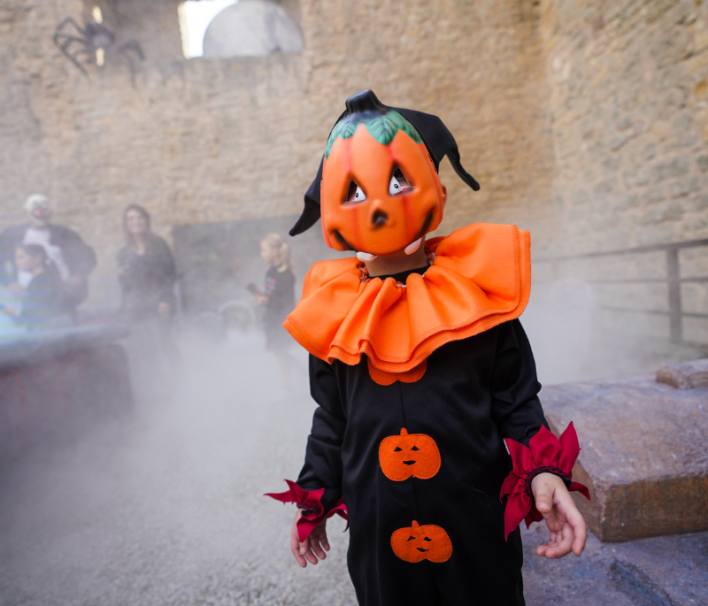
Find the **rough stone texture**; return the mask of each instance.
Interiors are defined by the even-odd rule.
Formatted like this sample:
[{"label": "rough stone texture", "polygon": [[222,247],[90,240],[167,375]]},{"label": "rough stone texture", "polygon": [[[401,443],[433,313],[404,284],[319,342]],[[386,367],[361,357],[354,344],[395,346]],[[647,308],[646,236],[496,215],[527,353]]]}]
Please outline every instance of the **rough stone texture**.
[{"label": "rough stone texture", "polygon": [[[617,249],[708,237],[708,216],[702,201],[708,187],[705,153],[708,136],[708,3],[694,0],[542,0],[540,30],[546,57],[550,99],[548,109],[551,125],[555,160],[553,190],[559,224],[555,245],[557,253],[577,253]],[[667,312],[667,299],[650,302],[653,285],[637,282],[622,288],[607,287],[599,296],[602,305]],[[665,332],[669,322],[665,315],[645,314],[633,319],[628,312],[614,312],[612,322],[626,333]],[[708,319],[684,320],[685,337],[693,342],[705,342]],[[695,294],[702,312],[708,309],[708,293]],[[564,269],[577,277],[585,277],[572,262]],[[641,271],[635,278],[651,277]],[[610,272],[602,278],[619,278]],[[666,263],[660,262],[655,267],[661,270]],[[707,259],[706,247],[699,252]]]},{"label": "rough stone texture", "polygon": [[683,362],[664,365],[657,370],[656,377],[656,381],[670,386],[682,390],[708,387],[708,360],[698,360],[691,362]]},{"label": "rough stone texture", "polygon": [[[20,204],[29,193],[42,190],[60,203],[56,220],[79,230],[99,251],[99,267],[92,278],[92,305],[112,304],[116,297],[114,255],[121,243],[120,210],[130,202],[142,203],[153,213],[157,232],[167,236],[172,226],[288,215],[300,211],[303,192],[312,179],[328,132],[349,93],[373,87],[384,101],[440,114],[457,138],[465,165],[482,184],[481,193],[470,192],[444,161],[440,174],[451,192],[442,233],[472,221],[512,222],[532,231],[535,262],[543,257],[708,237],[708,3],[691,0],[501,0],[490,2],[463,0],[362,1],[284,0],[282,5],[303,30],[304,52],[255,58],[186,60],[182,56],[176,0],[0,0],[1,61],[0,88],[0,226],[21,220]],[[114,56],[87,81],[53,46],[50,34],[65,15],[87,16],[95,3],[102,7],[105,22],[116,30],[119,41],[139,40],[147,56],[132,87],[126,64]],[[654,284],[637,283],[596,288],[599,306],[648,308],[649,314],[610,311],[605,328],[664,337],[668,330],[667,301]],[[641,254],[626,261],[635,266],[633,280],[664,277],[666,261],[660,254],[647,261]],[[696,282],[681,288],[687,311],[700,314],[708,308],[708,286]],[[683,332],[694,342],[708,342],[708,319],[686,318]],[[582,262],[564,264],[560,274],[590,280]],[[702,277],[708,274],[706,247],[697,250]],[[600,278],[619,279],[627,273],[612,266]],[[535,273],[545,273],[544,263],[536,262]]]},{"label": "rough stone texture", "polygon": [[104,69],[93,69],[90,83],[57,51],[50,39],[55,26],[67,15],[85,16],[93,3],[79,0],[0,0],[1,61],[0,92],[2,150],[0,178],[0,225],[21,220],[21,203],[30,192],[42,190],[60,203],[57,220],[80,230],[91,244],[100,246],[100,268],[94,280],[94,297],[102,277],[113,280],[115,250],[121,245],[120,210],[131,201],[143,204],[154,214],[158,234],[175,225],[293,214],[301,210],[302,195],[313,178],[330,129],[349,93],[372,87],[384,102],[438,113],[457,136],[464,164],[483,184],[483,191],[473,195],[446,163],[441,173],[450,193],[445,230],[475,219],[497,219],[527,225],[549,215],[548,194],[551,184],[552,148],[545,109],[545,66],[538,41],[538,12],[531,0],[503,0],[492,4],[453,0],[379,4],[371,0],[353,3],[301,0],[299,10],[305,46],[302,54],[274,54],[266,57],[214,60],[182,58],[176,0],[127,0],[101,1],[105,22],[116,30],[119,41],[138,39],[148,56],[132,88],[126,65],[110,56]]},{"label": "rough stone texture", "polygon": [[[708,36],[708,5],[692,0],[612,1],[598,0],[542,0],[541,31],[547,58],[551,96],[549,110],[552,124],[556,164],[555,191],[565,199],[561,210],[565,217],[562,247],[573,252],[626,247],[708,236],[705,213],[696,212],[689,203],[708,188],[703,179],[705,145],[708,138]],[[614,212],[612,223],[602,230],[587,230],[587,222],[607,215]],[[618,201],[628,194],[640,198],[636,207],[618,209]],[[568,221],[573,204],[571,195],[583,199],[580,216]],[[649,209],[650,192],[659,207]],[[684,199],[676,205],[671,199]]]},{"label": "rough stone texture", "polygon": [[682,391],[656,382],[652,375],[623,380],[562,385],[543,388],[542,399],[548,420],[556,434],[562,432],[570,421],[574,421],[582,450],[574,471],[574,478],[588,486],[593,497],[590,502],[579,496],[576,501],[593,531],[603,541],[624,541],[646,537],[708,530],[708,453],[705,447],[708,436],[708,388]]}]

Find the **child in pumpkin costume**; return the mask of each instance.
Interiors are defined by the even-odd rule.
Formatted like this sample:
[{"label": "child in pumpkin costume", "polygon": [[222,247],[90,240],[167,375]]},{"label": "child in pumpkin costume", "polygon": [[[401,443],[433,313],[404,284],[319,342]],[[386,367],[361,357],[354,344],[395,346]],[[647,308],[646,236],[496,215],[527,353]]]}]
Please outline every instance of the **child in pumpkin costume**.
[{"label": "child in pumpkin costume", "polygon": [[305,231],[321,217],[325,242],[334,249],[358,251],[354,257],[314,264],[305,279],[302,299],[283,326],[310,352],[311,394],[318,404],[301,474],[286,493],[268,495],[298,505],[291,548],[302,567],[323,558],[328,547],[323,523],[335,513],[348,517],[350,528],[348,566],[360,605],[370,606],[478,604],[484,606],[524,605],[521,574],[522,556],[519,522],[546,519],[552,534],[549,544],[538,548],[539,555],[558,558],[572,550],[579,556],[585,543],[586,527],[567,490],[587,490],[571,480],[571,470],[579,449],[572,423],[559,440],[549,432],[537,395],[539,388],[531,349],[518,319],[528,301],[530,285],[530,235],[513,226],[476,224],[425,242],[425,235],[440,225],[447,194],[437,175],[439,161],[447,155],[458,175],[476,191],[480,185],[462,168],[455,140],[439,118],[426,113],[383,106],[370,90],[347,98],[346,109],[333,128],[316,178],[305,196],[305,211],[290,235]]}]

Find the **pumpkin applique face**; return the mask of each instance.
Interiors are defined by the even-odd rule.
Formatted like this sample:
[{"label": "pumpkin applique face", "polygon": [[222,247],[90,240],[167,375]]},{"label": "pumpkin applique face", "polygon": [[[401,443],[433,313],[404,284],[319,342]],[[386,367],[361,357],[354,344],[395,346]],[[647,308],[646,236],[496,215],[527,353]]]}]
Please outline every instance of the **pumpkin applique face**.
[{"label": "pumpkin applique face", "polygon": [[381,441],[379,449],[379,459],[382,471],[387,478],[393,481],[403,481],[411,477],[422,479],[429,479],[435,476],[441,467],[441,458],[439,449],[434,439],[425,434],[408,434],[406,429],[402,427],[400,435],[388,436]]},{"label": "pumpkin applique face", "polygon": [[451,541],[447,533],[442,527],[435,525],[419,525],[417,521],[413,521],[411,527],[406,527],[396,530],[391,537],[391,546],[396,556],[407,562],[416,563],[426,560],[436,563],[441,563],[450,559],[453,550]]},{"label": "pumpkin applique face", "polygon": [[377,255],[386,255],[402,250],[436,228],[441,222],[446,195],[426,147],[418,133],[397,111],[391,111],[363,120],[358,115],[337,124],[330,137],[323,163],[321,190],[322,226],[325,240],[329,246],[338,250],[352,250]]}]

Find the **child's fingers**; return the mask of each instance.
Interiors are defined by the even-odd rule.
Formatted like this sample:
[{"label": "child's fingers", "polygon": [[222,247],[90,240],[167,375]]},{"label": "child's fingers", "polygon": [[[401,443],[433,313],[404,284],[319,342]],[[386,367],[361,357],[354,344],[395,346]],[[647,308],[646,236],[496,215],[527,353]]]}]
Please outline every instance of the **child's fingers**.
[{"label": "child's fingers", "polygon": [[324,547],[324,543],[326,543],[326,537],[324,537],[320,534],[315,535],[315,533],[313,533],[310,538],[311,540],[311,546],[315,554],[322,560],[326,558],[326,555]]},{"label": "child's fingers", "polygon": [[565,522],[562,530],[563,530],[564,537],[569,530],[571,537],[571,543],[570,550],[562,555],[566,555],[571,549],[576,556],[580,556],[586,544],[587,536],[587,526],[582,516],[578,510],[570,494],[566,492],[560,496],[557,508],[559,515]]},{"label": "child's fingers", "polygon": [[324,533],[324,530],[320,539],[321,544],[325,551],[329,551],[330,549],[330,545],[325,531]]},{"label": "child's fingers", "polygon": [[581,514],[577,510],[573,512],[569,512],[568,519],[574,534],[574,539],[572,543],[572,551],[576,556],[580,556],[584,549],[586,544],[588,531],[587,526]]},{"label": "child's fingers", "polygon": [[573,532],[572,528],[569,524],[565,524],[561,532],[554,533],[546,547],[543,554],[547,559],[553,559],[560,558],[570,553],[573,540]]},{"label": "child's fingers", "polygon": [[301,567],[306,567],[307,563],[304,557],[300,552],[300,545],[297,534],[297,530],[295,528],[291,535],[291,551],[296,560]]},{"label": "child's fingers", "polygon": [[311,547],[311,543],[309,540],[304,543],[299,544],[301,547],[300,552],[311,564],[316,565],[318,562],[318,558],[313,552]]}]

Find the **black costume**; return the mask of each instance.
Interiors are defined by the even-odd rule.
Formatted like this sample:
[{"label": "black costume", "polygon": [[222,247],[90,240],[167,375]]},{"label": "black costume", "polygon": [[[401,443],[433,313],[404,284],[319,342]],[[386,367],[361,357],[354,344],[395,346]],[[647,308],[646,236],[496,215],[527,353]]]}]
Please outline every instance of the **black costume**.
[{"label": "black costume", "polygon": [[537,395],[540,389],[530,346],[519,320],[531,292],[530,234],[508,225],[473,224],[424,244],[429,266],[388,277],[369,277],[367,265],[379,255],[414,254],[441,219],[447,196],[437,174],[440,159],[447,155],[458,175],[475,191],[480,186],[462,167],[456,142],[439,118],[418,112],[384,107],[370,90],[348,98],[347,109],[331,132],[318,175],[305,196],[305,210],[290,234],[302,232],[322,217],[325,240],[332,248],[357,251],[357,257],[316,263],[305,278],[302,298],[284,326],[310,354],[310,390],[317,403],[302,472],[288,492],[269,495],[284,502],[295,502],[303,512],[296,526],[301,543],[331,513],[347,511],[350,525],[349,570],[361,606],[523,606],[522,551],[518,522],[543,519],[532,503],[531,481],[539,472],[559,475],[572,490],[570,472],[579,447],[572,427],[559,440],[549,432]]},{"label": "black costume", "polygon": [[[174,285],[176,278],[176,267],[171,251],[165,240],[151,233],[146,241],[145,250],[142,255],[127,245],[117,253],[118,266],[122,271],[119,277],[122,292],[121,311],[124,320],[132,326],[136,338],[144,340],[142,346],[138,348],[148,358],[157,353],[152,351],[151,344],[157,345],[159,350],[173,367],[179,367],[181,361],[178,349],[172,334],[172,320],[175,304]],[[169,313],[159,313],[158,308],[160,303],[167,303],[170,307]]]},{"label": "black costume", "polygon": [[[311,395],[319,405],[314,417],[304,466],[297,483],[306,490],[326,487],[322,502],[327,511],[343,496],[349,512],[351,538],[348,556],[349,569],[360,605],[461,604],[488,606],[517,606],[524,605],[521,574],[522,554],[519,529],[503,542],[504,507],[499,498],[502,483],[511,470],[511,461],[502,443],[508,437],[525,444],[546,423],[537,396],[539,389],[532,352],[520,323],[515,319],[476,336],[444,345],[429,357],[427,372],[418,382],[382,386],[371,380],[365,360],[352,367],[335,360],[332,365],[310,356]],[[437,443],[443,461],[439,472],[431,479],[410,478],[401,482],[391,482],[380,470],[378,446],[385,437],[398,434],[404,426],[409,432],[430,435]],[[443,564],[424,562],[412,565],[395,556],[388,542],[394,530],[409,525],[413,519],[422,524],[439,524],[447,531],[454,547],[451,559]]]},{"label": "black costume", "polygon": [[165,240],[152,234],[147,240],[144,253],[140,254],[131,247],[126,246],[117,253],[117,263],[122,272],[119,279],[122,290],[122,310],[129,322],[157,317],[159,303],[163,302],[173,306],[175,301],[173,290],[176,274],[176,268],[172,254]]},{"label": "black costume", "polygon": [[[49,242],[61,249],[63,258],[70,275],[83,278],[82,283],[69,290],[65,289],[64,302],[70,311],[86,299],[88,292],[86,279],[96,266],[96,257],[92,248],[88,246],[76,232],[64,226],[50,224],[45,227],[49,233]],[[0,233],[0,284],[5,284],[16,281],[16,271],[14,267],[14,254],[17,247],[23,244],[25,233],[31,226],[27,225],[8,227]],[[51,267],[52,271],[56,272],[56,268]]]},{"label": "black costume", "polygon": [[69,326],[71,324],[64,300],[64,294],[60,278],[53,272],[45,271],[32,278],[23,294],[21,311],[17,319],[17,323],[25,326],[31,331]]},{"label": "black costume", "polygon": [[290,268],[280,272],[275,266],[271,266],[266,273],[265,282],[265,292],[267,296],[267,301],[263,318],[263,322],[266,338],[266,349],[273,351],[277,350],[291,343],[290,337],[282,325],[285,319],[295,306],[294,288],[295,284],[295,277]]}]

